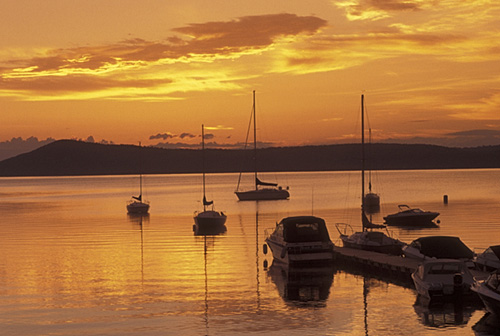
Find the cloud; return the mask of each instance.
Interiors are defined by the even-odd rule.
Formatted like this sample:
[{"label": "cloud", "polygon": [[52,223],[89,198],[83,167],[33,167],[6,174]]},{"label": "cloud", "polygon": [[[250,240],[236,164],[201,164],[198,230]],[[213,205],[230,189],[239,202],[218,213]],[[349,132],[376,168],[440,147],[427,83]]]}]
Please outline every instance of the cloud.
[{"label": "cloud", "polygon": [[412,11],[420,10],[422,5],[422,0],[350,0],[348,1],[335,1],[336,6],[345,10],[347,18],[350,20],[379,20],[390,16],[389,12]]},{"label": "cloud", "polygon": [[48,138],[44,140],[38,140],[37,137],[32,136],[25,139],[21,137],[15,137],[10,140],[5,141],[0,143],[0,161],[20,154],[29,152],[55,141],[56,140],[52,138]]},{"label": "cloud", "polygon": [[0,68],[0,95],[10,96],[26,100],[83,99],[108,99],[112,98],[147,99],[165,99],[165,92],[169,93],[186,90],[201,90],[192,82],[201,82],[207,87],[223,88],[232,87],[225,76],[217,70],[207,76],[195,75],[189,69],[189,65],[211,63],[220,59],[236,59],[245,55],[261,53],[282,38],[313,34],[326,25],[326,21],[316,17],[283,13],[267,15],[241,17],[235,20],[222,22],[195,23],[173,29],[174,33],[182,35],[168,37],[160,41],[149,41],[139,38],[131,39],[108,45],[42,50],[31,58],[2,60]]},{"label": "cloud", "polygon": [[197,137],[197,136],[190,133],[183,133],[179,135],[179,138],[183,139],[186,138],[193,138]]},{"label": "cloud", "polygon": [[169,132],[165,132],[167,133],[159,133],[155,135],[151,135],[149,138],[150,140],[161,139],[165,140],[167,139],[176,137],[177,136]]}]

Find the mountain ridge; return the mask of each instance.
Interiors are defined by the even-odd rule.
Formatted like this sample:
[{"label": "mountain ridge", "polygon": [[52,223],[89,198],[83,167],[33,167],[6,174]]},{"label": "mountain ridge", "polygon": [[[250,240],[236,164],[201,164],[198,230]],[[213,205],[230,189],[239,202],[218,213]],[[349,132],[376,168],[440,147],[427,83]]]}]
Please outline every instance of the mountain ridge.
[{"label": "mountain ridge", "polygon": [[[202,157],[200,149],[167,149],[129,145],[99,144],[73,140],[58,140],[32,151],[4,160],[0,162],[0,176],[57,176],[90,175],[161,174],[182,173],[200,173],[202,168]],[[500,168],[500,146],[487,146],[468,148],[453,148],[434,145],[406,144],[390,144],[372,143],[367,151],[367,162],[366,167],[375,170],[436,169]],[[290,147],[272,147],[257,149],[258,171],[318,171],[359,170],[361,166],[361,144],[338,144],[332,145]],[[252,150],[232,149],[206,149],[206,173],[221,173],[245,171],[253,171]]]}]

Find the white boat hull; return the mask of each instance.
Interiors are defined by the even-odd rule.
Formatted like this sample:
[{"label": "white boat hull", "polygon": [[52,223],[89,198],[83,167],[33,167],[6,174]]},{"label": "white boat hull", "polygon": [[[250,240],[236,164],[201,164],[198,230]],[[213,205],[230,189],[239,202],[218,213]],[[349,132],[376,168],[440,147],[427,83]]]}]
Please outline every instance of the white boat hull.
[{"label": "white boat hull", "polygon": [[246,201],[269,200],[284,200],[288,199],[290,195],[288,191],[283,189],[275,189],[268,188],[264,189],[260,189],[247,191],[238,192],[240,191],[235,192],[237,196],[240,201]]},{"label": "white boat hull", "polygon": [[307,264],[314,262],[315,263],[331,263],[334,259],[333,244],[321,242],[315,243],[285,243],[276,241],[267,237],[266,242],[272,252],[274,259],[280,262],[288,265]]}]

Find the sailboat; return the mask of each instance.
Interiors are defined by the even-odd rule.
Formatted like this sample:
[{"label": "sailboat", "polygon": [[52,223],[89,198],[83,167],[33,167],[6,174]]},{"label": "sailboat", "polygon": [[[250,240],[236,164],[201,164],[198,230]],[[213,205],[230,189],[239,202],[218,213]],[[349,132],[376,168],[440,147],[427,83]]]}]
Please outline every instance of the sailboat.
[{"label": "sailboat", "polygon": [[133,214],[147,214],[149,210],[150,206],[149,202],[147,201],[143,201],[142,190],[142,174],[140,174],[140,192],[139,196],[132,196],[131,200],[127,203],[127,209],[128,213]]},{"label": "sailboat", "polygon": [[205,156],[204,133],[204,125],[202,125],[202,145],[203,163],[202,167],[203,171],[203,197],[202,201],[203,205],[203,212],[198,212],[196,211],[194,215],[194,222],[193,229],[194,233],[198,235],[211,234],[219,234],[225,232],[226,230],[225,224],[227,217],[223,212],[219,212],[214,210],[214,204],[213,200],[209,201],[206,199],[205,172]]},{"label": "sailboat", "polygon": [[364,133],[364,94],[361,97],[361,113],[362,117],[361,128],[362,154],[362,163],[361,176],[362,183],[361,194],[362,204],[361,208],[362,218],[362,231],[349,234],[346,231],[347,224],[343,231],[339,227],[340,224],[337,224],[337,229],[340,234],[340,238],[344,247],[359,249],[388,254],[401,255],[402,251],[402,248],[405,244],[399,240],[392,237],[380,231],[373,231],[373,229],[381,229],[385,228],[385,225],[372,223],[367,217],[365,211],[366,209],[365,180]]},{"label": "sailboat", "polygon": [[[380,209],[380,196],[372,191],[371,175],[371,170],[369,167],[369,172],[368,191],[369,192],[364,195],[364,203],[366,208],[365,210],[370,213],[374,213],[379,211]],[[364,157],[365,157],[364,152],[364,139],[362,139],[363,162],[363,166],[365,162]],[[370,134],[369,141],[369,145],[371,145],[371,130],[370,128],[369,133]],[[362,129],[364,129],[364,118],[362,118]],[[364,102],[361,103],[364,104]],[[364,138],[364,136],[361,137]]]},{"label": "sailboat", "polygon": [[254,171],[255,189],[246,191],[239,191],[239,187],[241,178],[241,171],[238,182],[237,189],[235,193],[240,201],[247,201],[270,200],[283,200],[288,199],[290,195],[288,191],[288,187],[284,189],[276,183],[263,182],[258,178],[257,165],[257,151],[256,128],[256,116],[255,93],[255,89],[253,92],[253,104],[251,122],[253,118],[254,154],[253,158],[254,162]]}]

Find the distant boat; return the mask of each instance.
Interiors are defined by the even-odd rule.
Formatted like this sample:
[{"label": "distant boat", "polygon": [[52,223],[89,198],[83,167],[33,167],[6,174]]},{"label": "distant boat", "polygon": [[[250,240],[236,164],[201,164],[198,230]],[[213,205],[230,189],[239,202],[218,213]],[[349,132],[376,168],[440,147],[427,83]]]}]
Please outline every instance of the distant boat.
[{"label": "distant boat", "polygon": [[[203,212],[195,212],[194,217],[194,221],[193,230],[195,234],[200,235],[215,234],[219,234],[225,232],[226,228],[225,224],[227,217],[223,212],[219,212],[214,210],[214,204],[213,200],[209,201],[206,198],[205,173],[205,157],[204,134],[204,125],[202,125],[202,148],[203,162],[202,166],[203,174],[203,197],[202,201],[203,205]],[[211,206],[208,210],[207,208]]]},{"label": "distant boat", "polygon": [[140,192],[139,196],[132,196],[132,198],[127,204],[127,209],[128,213],[133,214],[144,214],[148,213],[150,206],[149,201],[143,201],[142,178],[142,174],[139,175],[140,179]]},{"label": "distant boat", "polygon": [[313,263],[331,263],[334,258],[334,245],[331,241],[329,235],[325,222],[322,218],[311,216],[295,216],[282,219],[276,226],[273,232],[269,234],[265,241],[271,250],[275,261],[290,265],[310,265]]},{"label": "distant boat", "polygon": [[437,226],[433,221],[440,213],[431,211],[424,211],[418,208],[411,208],[410,206],[403,204],[399,205],[399,212],[392,214],[388,215],[384,218],[386,225],[399,226],[432,226],[430,225]]},{"label": "distant boat", "polygon": [[246,191],[239,191],[240,182],[242,173],[240,172],[237,188],[235,193],[240,201],[276,200],[284,200],[289,198],[290,196],[288,188],[284,189],[276,183],[263,182],[258,178],[257,165],[257,155],[256,122],[255,90],[253,92],[253,105],[251,123],[253,118],[254,154],[253,158],[254,164],[254,173],[255,189]]},{"label": "distant boat", "polygon": [[[336,224],[337,229],[344,247],[352,248],[371,251],[388,254],[399,255],[401,254],[402,248],[405,244],[399,240],[388,235],[380,231],[371,231],[374,229],[381,229],[385,228],[385,225],[372,223],[367,217],[365,213],[367,206],[366,204],[367,200],[365,193],[365,189],[364,140],[364,95],[361,95],[361,121],[362,157],[361,178],[362,182],[361,193],[362,202],[361,209],[361,213],[362,231],[356,232],[347,224]],[[349,228],[351,232],[347,232]]]}]

